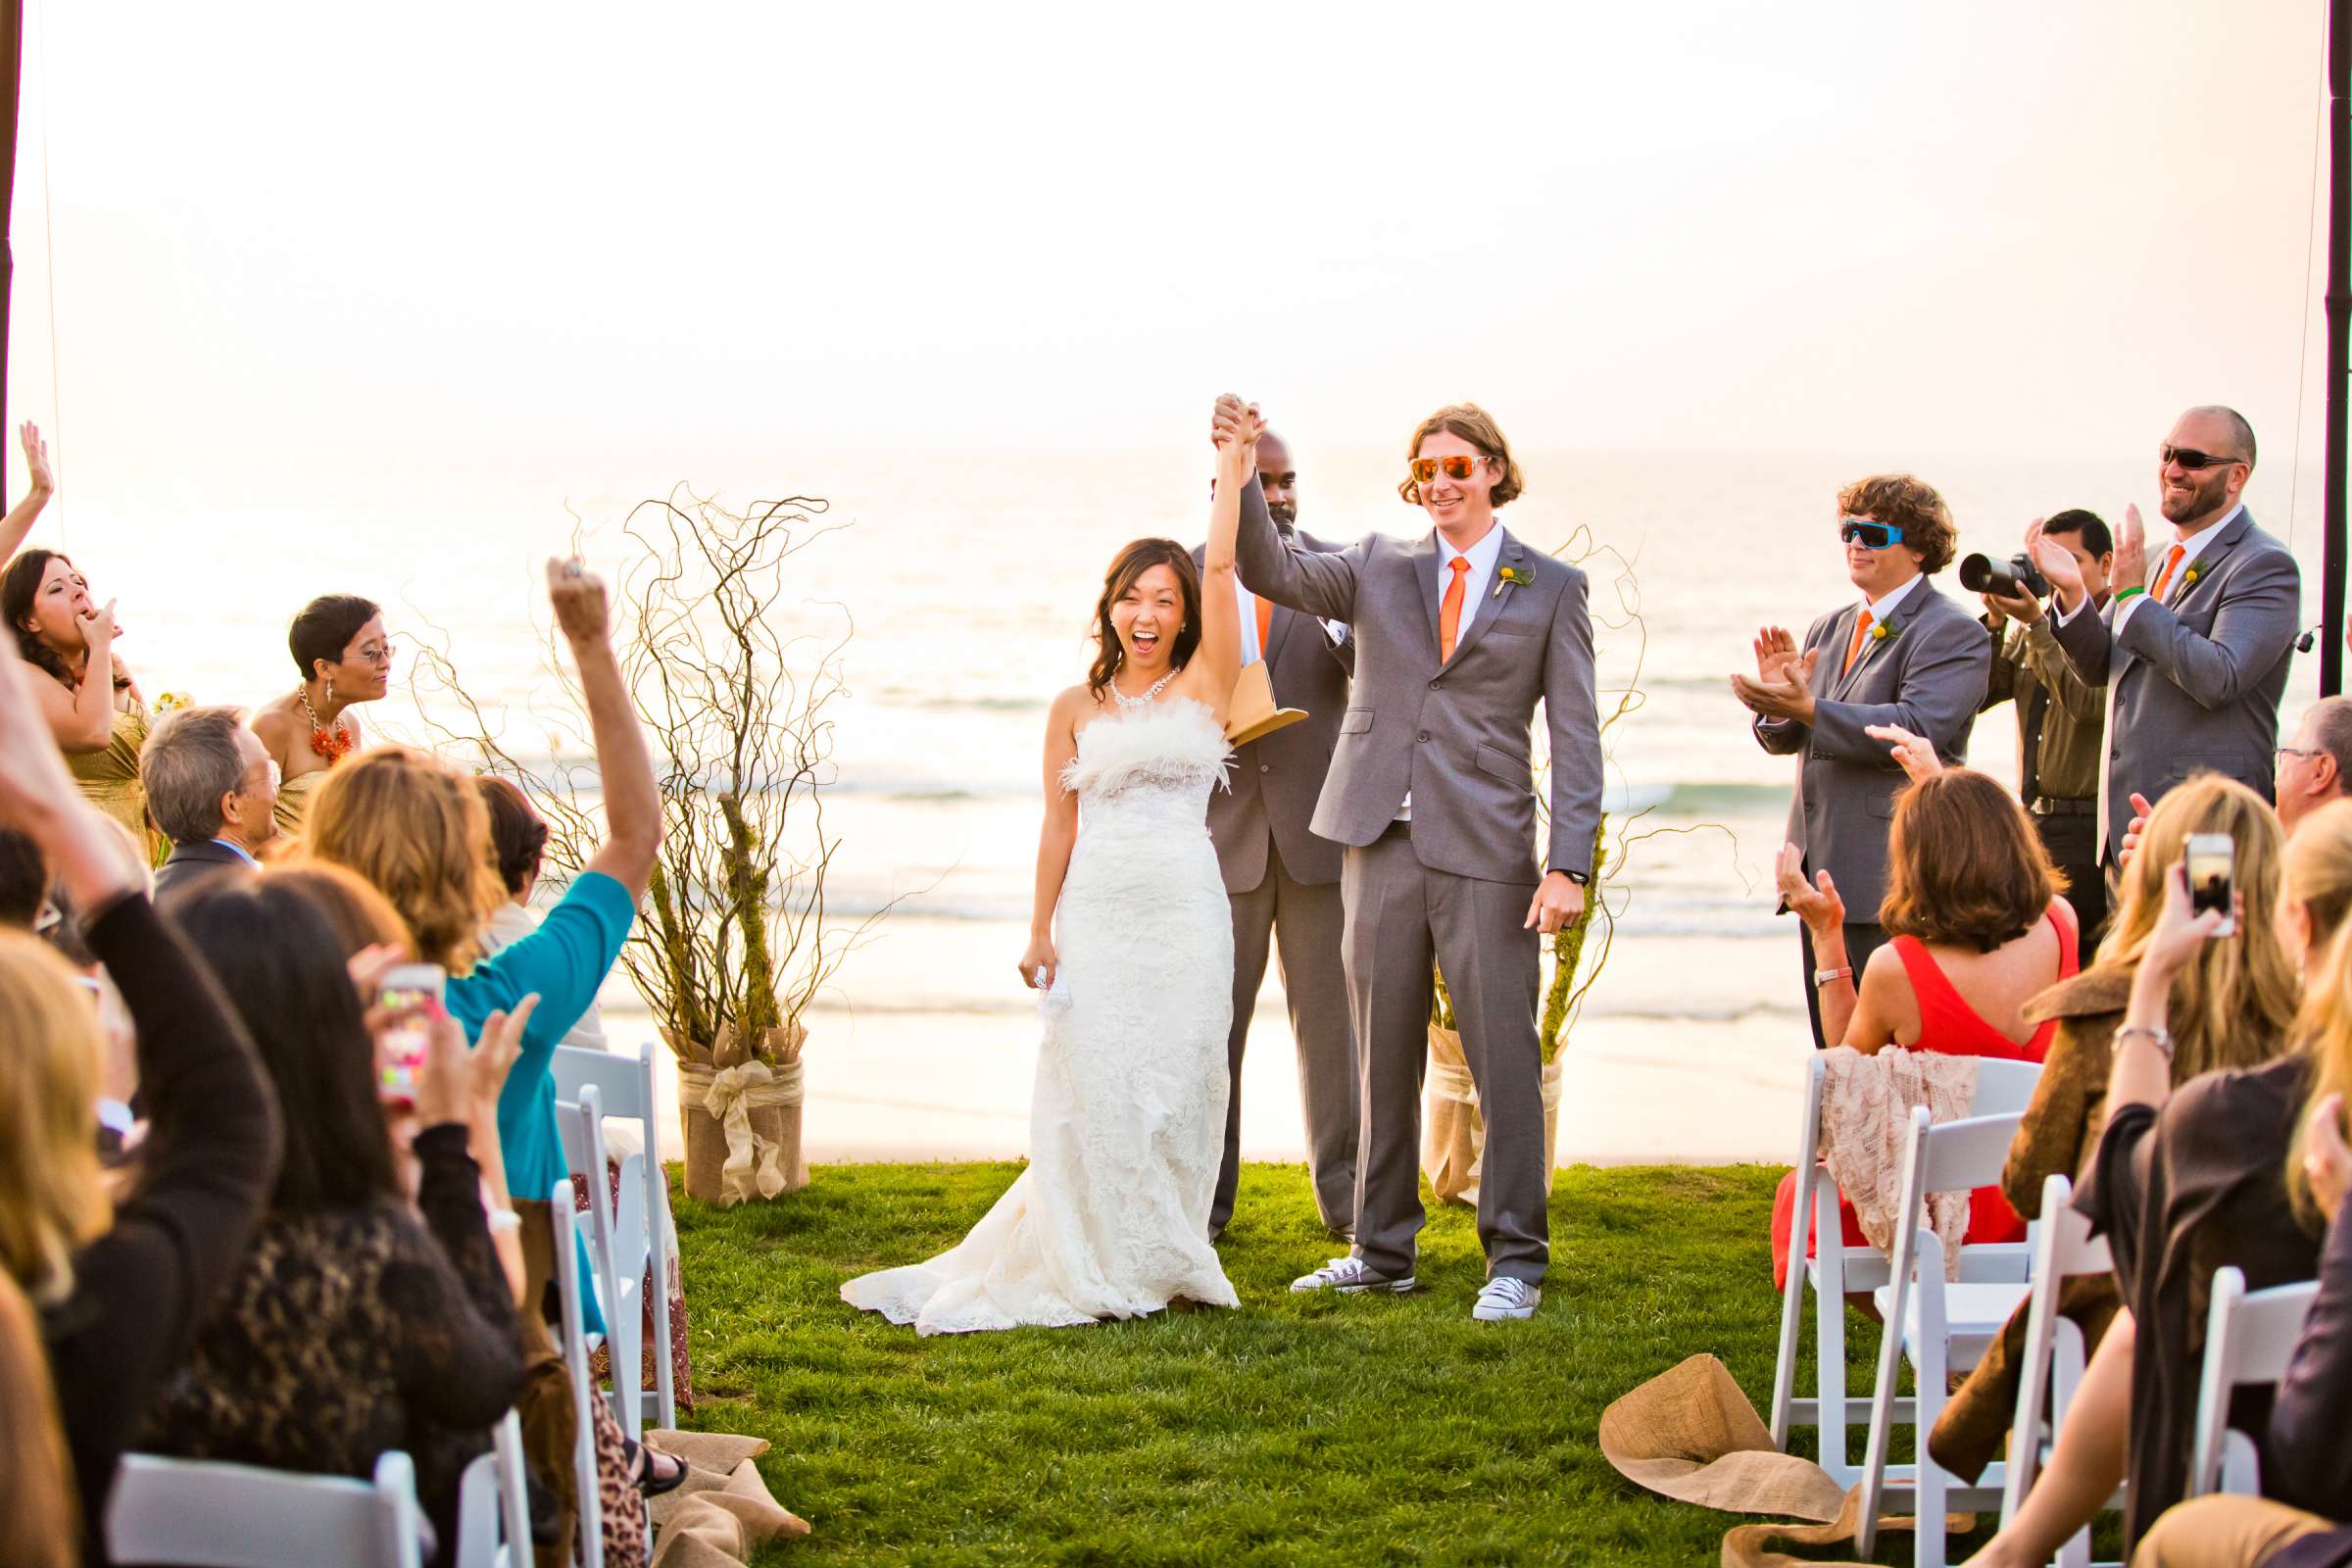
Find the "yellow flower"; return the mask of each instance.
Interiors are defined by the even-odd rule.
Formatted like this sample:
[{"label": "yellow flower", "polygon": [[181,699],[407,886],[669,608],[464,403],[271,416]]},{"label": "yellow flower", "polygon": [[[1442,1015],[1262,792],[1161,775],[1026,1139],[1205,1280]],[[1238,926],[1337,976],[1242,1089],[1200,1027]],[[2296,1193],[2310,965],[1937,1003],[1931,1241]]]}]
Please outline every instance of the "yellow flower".
[{"label": "yellow flower", "polygon": [[1872,626],[1870,634],[1874,641],[1886,641],[1891,634],[1891,628],[1886,622],[1877,622]]},{"label": "yellow flower", "polygon": [[153,706],[155,712],[159,715],[172,711],[195,707],[193,699],[190,695],[183,692],[174,692],[167,691],[160,695]]}]

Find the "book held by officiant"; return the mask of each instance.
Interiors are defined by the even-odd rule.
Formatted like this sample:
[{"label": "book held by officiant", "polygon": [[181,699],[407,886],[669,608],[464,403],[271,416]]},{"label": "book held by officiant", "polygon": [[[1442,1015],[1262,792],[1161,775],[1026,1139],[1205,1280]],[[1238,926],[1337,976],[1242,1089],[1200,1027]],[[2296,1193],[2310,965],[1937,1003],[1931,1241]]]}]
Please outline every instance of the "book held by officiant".
[{"label": "book held by officiant", "polygon": [[1276,707],[1266,662],[1261,659],[1244,667],[1230,701],[1225,732],[1229,744],[1238,747],[1309,717],[1305,710]]}]

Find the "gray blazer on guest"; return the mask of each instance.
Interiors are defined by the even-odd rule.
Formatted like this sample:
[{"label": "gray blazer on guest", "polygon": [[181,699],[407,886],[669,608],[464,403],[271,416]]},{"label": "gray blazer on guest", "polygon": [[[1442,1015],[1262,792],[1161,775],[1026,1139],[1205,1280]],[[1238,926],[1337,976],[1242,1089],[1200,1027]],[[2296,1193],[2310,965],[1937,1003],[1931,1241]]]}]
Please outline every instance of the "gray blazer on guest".
[{"label": "gray blazer on guest", "polygon": [[[1348,705],[1353,650],[1333,645],[1322,625],[1312,617],[1279,605],[1272,613],[1265,658],[1276,706],[1303,709],[1309,717],[1237,749],[1229,790],[1212,791],[1206,817],[1228,893],[1256,890],[1267,874],[1269,841],[1293,880],[1307,887],[1337,883],[1341,873],[1343,847],[1312,832],[1310,821],[1329,770],[1341,723]],[[1344,548],[1299,531],[1291,536],[1305,550],[1331,555]],[[1205,551],[1193,552],[1198,566]]]},{"label": "gray blazer on guest", "polygon": [[2268,802],[2274,799],[2278,714],[2299,626],[2299,567],[2284,547],[2242,511],[2195,558],[2196,580],[2172,587],[2165,602],[2138,601],[2119,637],[2113,632],[2117,604],[2098,613],[2082,612],[2054,630],[2062,651],[2086,684],[2112,687],[2103,863],[2115,862],[2131,817],[2130,795],[2135,791],[2154,801],[2194,772],[2212,770],[2242,782]]},{"label": "gray blazer on guest", "polygon": [[1884,639],[1866,639],[1850,671],[1839,672],[1863,605],[1852,603],[1814,621],[1803,646],[1820,653],[1810,687],[1817,701],[1813,724],[1757,718],[1753,727],[1760,745],[1775,755],[1802,755],[1787,829],[1788,841],[1801,846],[1807,871],[1830,870],[1852,922],[1876,923],[1886,885],[1886,845],[1895,795],[1906,781],[1887,745],[1863,733],[1867,726],[1896,724],[1928,739],[1946,765],[1963,762],[1974,720],[1987,688],[1991,651],[1983,624],[1924,578],[1888,615]]},{"label": "gray blazer on guest", "polygon": [[[1328,777],[1311,823],[1314,832],[1345,845],[1369,846],[1388,828],[1410,792],[1413,850],[1423,866],[1459,876],[1533,887],[1545,869],[1591,874],[1600,814],[1602,770],[1587,581],[1585,573],[1504,533],[1494,585],[1447,662],[1439,661],[1439,555],[1435,531],[1410,544],[1373,533],[1337,554],[1314,553],[1280,539],[1254,478],[1244,491],[1237,562],[1244,585],[1278,604],[1349,623],[1356,652],[1355,679]],[[1550,842],[1539,845],[1530,730],[1539,700],[1544,705],[1549,736]],[[1503,581],[1502,567],[1532,578],[1523,584]]]}]

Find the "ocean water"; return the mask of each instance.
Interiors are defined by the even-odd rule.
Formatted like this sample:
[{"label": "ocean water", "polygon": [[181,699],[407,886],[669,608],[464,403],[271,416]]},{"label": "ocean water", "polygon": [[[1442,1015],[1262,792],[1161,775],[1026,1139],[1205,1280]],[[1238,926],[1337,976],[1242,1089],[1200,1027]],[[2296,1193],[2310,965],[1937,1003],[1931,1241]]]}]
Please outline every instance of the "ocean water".
[{"label": "ocean water", "polygon": [[[717,453],[662,462],[556,454],[421,472],[397,464],[303,476],[230,505],[189,476],[112,477],[74,488],[35,542],[65,542],[127,629],[120,650],[147,687],[249,706],[284,690],[294,673],[282,637],[293,609],[318,591],[359,591],[382,601],[397,638],[443,648],[525,758],[567,750],[544,719],[562,706],[539,638],[547,619],[537,564],[575,536],[600,569],[613,564],[628,505],[684,477],[734,502],[794,493],[826,497],[828,533],[794,558],[788,622],[812,634],[849,629],[824,830],[838,842],[829,906],[848,921],[893,906],[811,1014],[809,1140],[818,1156],[1018,1153],[1034,1058],[1033,1000],[1014,974],[1026,932],[1046,704],[1084,673],[1092,598],[1116,548],[1146,533],[1197,542],[1205,523],[1207,453],[1174,445],[1139,453]],[[1836,486],[1865,471],[1908,466],[1945,489],[1968,549],[2009,554],[2033,515],[2086,505],[2119,525],[2128,499],[2153,514],[2153,453],[2028,465],[1986,456],[1590,453],[1525,451],[1530,491],[1503,518],[1530,545],[1591,557],[1604,711],[1627,707],[1608,734],[1614,938],[1569,1052],[1561,1157],[1783,1157],[1806,1035],[1792,927],[1772,913],[1771,876],[1794,763],[1759,751],[1727,685],[1758,624],[1804,625],[1849,596],[1834,532]],[[1289,431],[1302,464],[1301,527],[1326,537],[1420,533],[1422,514],[1395,498],[1394,451],[1318,445],[1309,431]],[[1254,1156],[1298,1157],[1298,1106],[1276,974],[1268,977],[1245,1089],[1245,1145]],[[2267,527],[2292,537],[2306,567],[2306,618],[2317,620],[2319,480],[2280,462],[2256,476],[2247,500]],[[2015,722],[2005,708],[1979,722],[1971,761],[2013,781]],[[366,716],[386,737],[425,733],[402,662],[392,698]],[[607,1004],[624,1040],[651,1035],[634,997],[616,980]],[[2297,660],[2286,718],[2316,694],[2317,655]]]}]

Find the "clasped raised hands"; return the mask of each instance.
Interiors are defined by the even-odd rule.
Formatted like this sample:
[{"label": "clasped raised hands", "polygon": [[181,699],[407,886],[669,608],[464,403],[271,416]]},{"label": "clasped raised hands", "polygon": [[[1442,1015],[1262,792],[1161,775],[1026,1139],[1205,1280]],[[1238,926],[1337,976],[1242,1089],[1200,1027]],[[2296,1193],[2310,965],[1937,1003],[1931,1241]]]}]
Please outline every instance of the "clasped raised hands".
[{"label": "clasped raised hands", "polygon": [[1800,652],[1794,636],[1784,627],[1769,626],[1759,629],[1752,643],[1757,674],[1753,680],[1737,673],[1730,676],[1734,695],[1740,703],[1761,717],[1810,723],[1815,706],[1810,687],[1818,662],[1819,649]]}]

